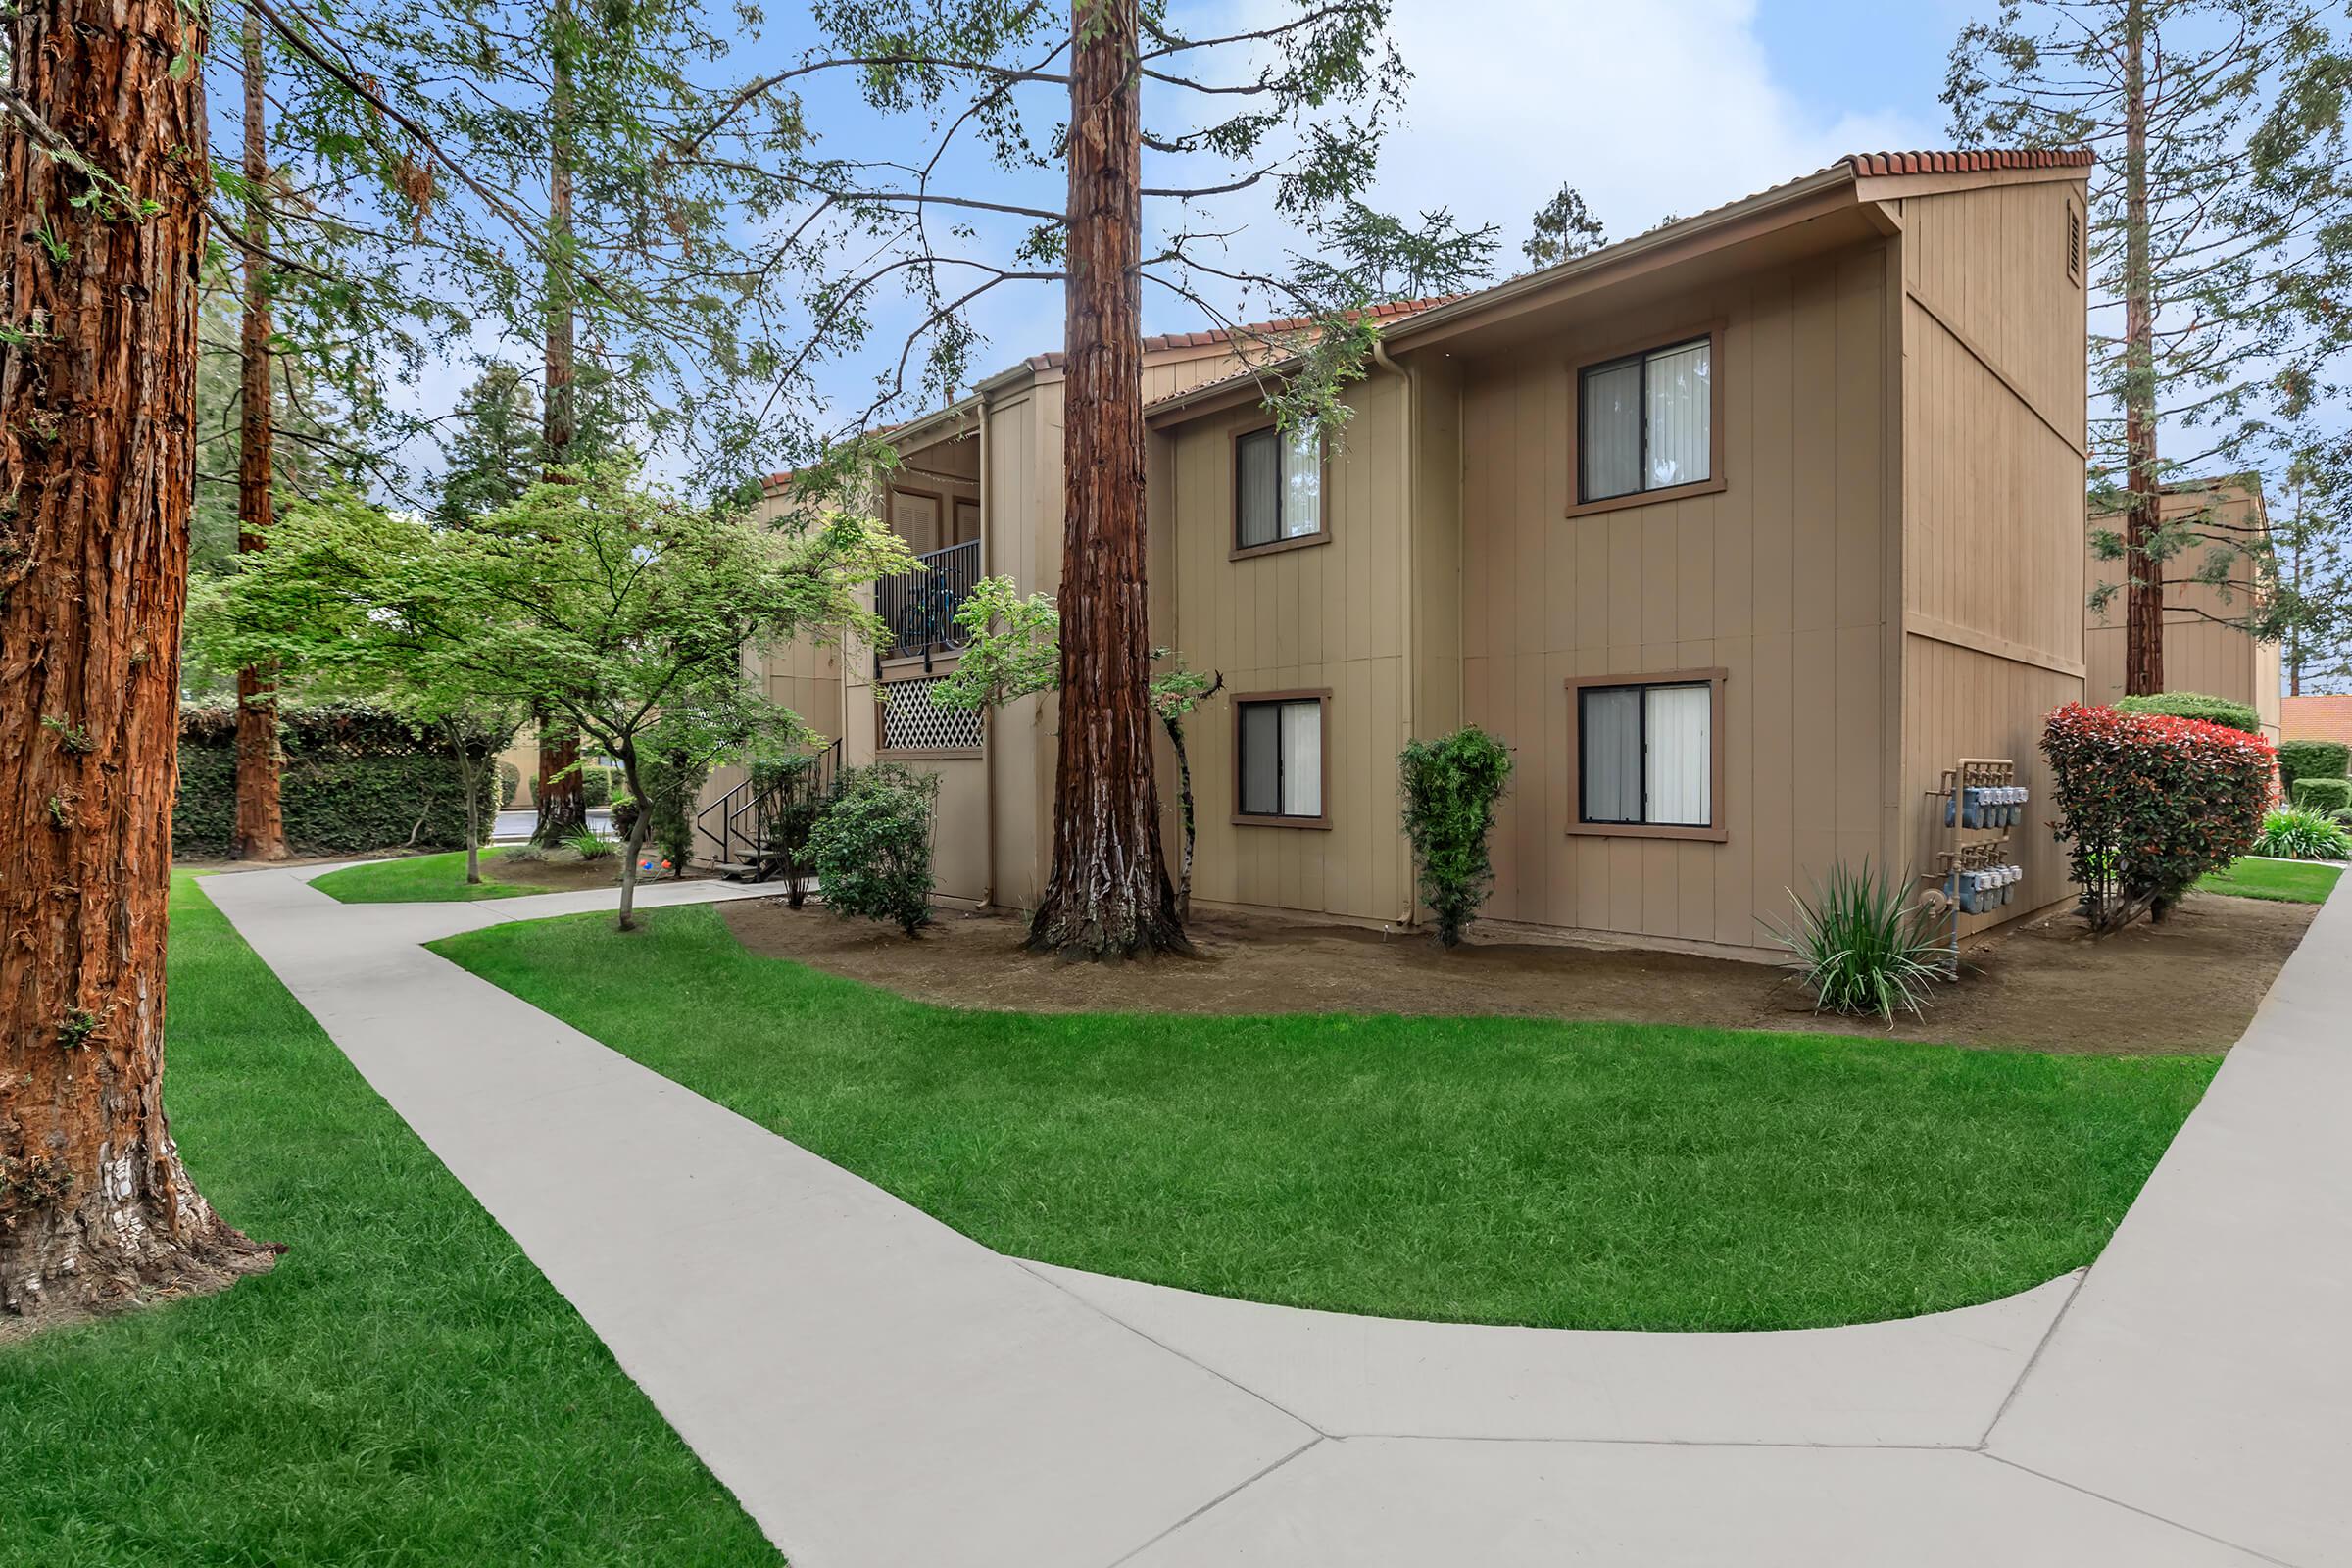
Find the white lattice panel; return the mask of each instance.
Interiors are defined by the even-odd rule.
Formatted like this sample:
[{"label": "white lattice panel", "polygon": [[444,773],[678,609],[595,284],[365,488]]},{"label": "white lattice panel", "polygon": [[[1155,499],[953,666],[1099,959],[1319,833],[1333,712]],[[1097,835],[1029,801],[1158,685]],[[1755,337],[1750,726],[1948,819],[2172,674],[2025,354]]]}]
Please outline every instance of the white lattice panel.
[{"label": "white lattice panel", "polygon": [[982,714],[978,710],[956,710],[938,707],[930,695],[945,677],[922,677],[889,683],[882,717],[882,749],[886,751],[940,751],[976,750],[981,746]]}]

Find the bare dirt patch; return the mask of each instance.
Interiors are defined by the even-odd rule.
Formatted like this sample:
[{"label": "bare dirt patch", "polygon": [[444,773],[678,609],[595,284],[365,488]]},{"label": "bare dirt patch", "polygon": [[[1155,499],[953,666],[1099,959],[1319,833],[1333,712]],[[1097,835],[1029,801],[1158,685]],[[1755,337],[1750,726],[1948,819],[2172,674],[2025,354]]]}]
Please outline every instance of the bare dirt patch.
[{"label": "bare dirt patch", "polygon": [[1023,924],[1013,916],[947,913],[916,942],[811,906],[793,912],[778,900],[727,904],[720,914],[747,948],[944,1004],[998,1010],[1254,1014],[1320,1012],[1522,1016],[1867,1034],[1971,1046],[2125,1054],[2220,1053],[2234,1043],[2318,906],[2193,894],[2163,925],[2143,923],[2096,943],[2072,916],[2057,916],[1970,943],[1961,983],[1937,987],[1925,1019],[1884,1023],[1814,1014],[1809,996],[1769,965],[1669,953],[1482,941],[1443,954],[1428,937],[1240,915],[1197,915],[1190,929],[1201,956],[1118,965],[1069,964],[1022,951]]},{"label": "bare dirt patch", "polygon": [[[621,867],[620,857],[616,855],[594,860],[581,860],[572,851],[563,850],[550,852],[545,859],[517,860],[510,853],[482,858],[483,877],[499,884],[531,888],[535,891],[570,891],[618,887]],[[659,868],[639,873],[640,889],[667,880],[708,880],[711,873],[690,869],[682,879]]]}]

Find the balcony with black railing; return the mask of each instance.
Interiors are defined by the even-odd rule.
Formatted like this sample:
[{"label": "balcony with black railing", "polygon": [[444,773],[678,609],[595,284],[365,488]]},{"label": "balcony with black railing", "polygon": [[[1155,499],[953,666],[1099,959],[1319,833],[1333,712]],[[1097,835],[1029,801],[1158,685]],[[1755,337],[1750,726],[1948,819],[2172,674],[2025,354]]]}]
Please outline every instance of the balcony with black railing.
[{"label": "balcony with black railing", "polygon": [[956,612],[980,576],[980,541],[973,539],[916,557],[916,569],[877,581],[875,607],[888,633],[876,659],[891,660],[921,657],[927,664],[933,656],[960,649],[966,636],[955,623]]}]

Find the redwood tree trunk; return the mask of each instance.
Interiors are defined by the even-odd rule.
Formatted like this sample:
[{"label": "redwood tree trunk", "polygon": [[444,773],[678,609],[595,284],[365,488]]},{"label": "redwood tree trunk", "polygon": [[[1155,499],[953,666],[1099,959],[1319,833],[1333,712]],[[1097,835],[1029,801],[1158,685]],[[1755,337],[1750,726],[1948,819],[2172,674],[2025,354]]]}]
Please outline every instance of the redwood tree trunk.
[{"label": "redwood tree trunk", "polygon": [[[262,550],[273,515],[273,407],[268,276],[260,253],[268,247],[270,231],[266,202],[257,194],[247,201],[245,234],[250,247],[243,258],[244,303],[240,327],[241,396],[239,474],[239,552]],[[237,673],[235,815],[232,854],[237,859],[277,860],[287,857],[280,802],[282,756],[271,671],[250,665]],[[269,177],[265,133],[265,73],[259,13],[248,4],[242,29],[243,76],[244,176],[258,194]]]},{"label": "redwood tree trunk", "polygon": [[[165,945],[193,447],[197,299],[207,138],[200,67],[173,74],[173,58],[200,54],[203,12],[165,0],[32,0],[9,19],[17,91],[47,131],[12,124],[0,139],[0,312],[19,337],[0,346],[0,753],[9,771],[0,798],[0,1314],[42,1318],[224,1284],[271,1257],[212,1212],[181,1165],[162,1104]],[[93,201],[93,177],[34,143],[37,135],[116,181]]]},{"label": "redwood tree trunk", "polygon": [[1147,598],[1140,319],[1141,208],[1137,0],[1075,0],[1068,170],[1068,279],[1066,291],[1065,543],[1060,590],[1060,725],[1052,871],[1030,930],[1032,948],[1100,957],[1187,948],[1163,858],[1153,766]]},{"label": "redwood tree trunk", "polygon": [[[575,325],[565,254],[572,231],[573,174],[569,128],[572,106],[572,63],[568,0],[556,0],[551,25],[551,50],[549,227],[551,254],[546,272],[547,306],[543,414],[544,459],[551,468],[568,462],[576,433],[574,347]],[[557,720],[543,720],[539,730],[537,812],[533,841],[543,846],[561,843],[588,826],[582,776],[573,765],[580,760],[577,734]]]},{"label": "redwood tree trunk", "polygon": [[2151,695],[2165,690],[2163,562],[2156,549],[2161,520],[2148,200],[2144,3],[2132,0],[2126,18],[2126,117],[2125,414],[2129,494],[2126,532],[2126,695]]}]

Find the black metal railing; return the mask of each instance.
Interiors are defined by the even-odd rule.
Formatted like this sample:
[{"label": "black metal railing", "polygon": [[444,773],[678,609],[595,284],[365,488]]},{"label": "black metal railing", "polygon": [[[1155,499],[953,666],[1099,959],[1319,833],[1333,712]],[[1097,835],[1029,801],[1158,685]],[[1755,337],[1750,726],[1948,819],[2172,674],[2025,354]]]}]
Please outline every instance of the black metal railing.
[{"label": "black metal railing", "polygon": [[712,861],[756,882],[766,880],[776,869],[770,850],[769,826],[785,808],[801,800],[821,799],[837,788],[842,766],[842,743],[836,739],[830,746],[783,768],[755,768],[749,777],[698,811],[695,828],[710,849]]},{"label": "black metal railing", "polygon": [[933,654],[961,648],[966,636],[955,623],[955,615],[980,576],[980,545],[977,538],[917,557],[917,569],[876,582],[876,610],[888,633],[876,659],[923,658],[927,663]]}]

